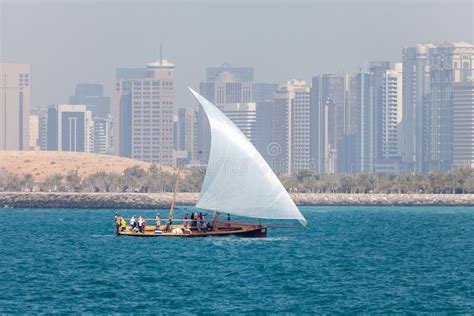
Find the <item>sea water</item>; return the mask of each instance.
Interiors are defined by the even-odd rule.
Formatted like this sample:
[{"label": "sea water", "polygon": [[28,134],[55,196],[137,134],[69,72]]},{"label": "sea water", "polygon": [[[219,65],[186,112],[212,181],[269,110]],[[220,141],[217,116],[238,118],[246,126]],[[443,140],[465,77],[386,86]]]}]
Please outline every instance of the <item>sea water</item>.
[{"label": "sea water", "polygon": [[[401,312],[426,313],[474,313],[474,207],[303,207],[302,212],[309,222],[307,229],[270,229],[268,238],[211,237],[203,238],[138,238],[114,236],[113,219],[115,210],[0,209],[0,313],[157,313],[212,314],[257,313],[262,314],[285,313],[397,313]],[[156,215],[156,210],[144,211],[120,211],[127,218],[134,214],[151,218]],[[166,217],[166,210],[161,210],[162,217]]]}]

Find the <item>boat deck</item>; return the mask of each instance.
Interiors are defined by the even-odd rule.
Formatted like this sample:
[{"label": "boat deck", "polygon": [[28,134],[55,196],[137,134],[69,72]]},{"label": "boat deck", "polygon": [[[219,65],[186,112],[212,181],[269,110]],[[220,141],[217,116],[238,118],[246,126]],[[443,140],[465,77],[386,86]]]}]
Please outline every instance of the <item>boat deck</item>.
[{"label": "boat deck", "polygon": [[184,225],[172,225],[171,231],[166,231],[166,225],[161,225],[158,230],[155,225],[146,226],[144,232],[137,232],[132,230],[128,225],[125,231],[118,231],[118,236],[147,237],[196,237],[219,236],[233,235],[247,237],[266,237],[267,228],[264,225],[256,224],[236,223],[232,222],[229,223],[219,223],[216,228],[217,229],[206,231],[200,231],[195,227],[191,227],[185,228]]}]

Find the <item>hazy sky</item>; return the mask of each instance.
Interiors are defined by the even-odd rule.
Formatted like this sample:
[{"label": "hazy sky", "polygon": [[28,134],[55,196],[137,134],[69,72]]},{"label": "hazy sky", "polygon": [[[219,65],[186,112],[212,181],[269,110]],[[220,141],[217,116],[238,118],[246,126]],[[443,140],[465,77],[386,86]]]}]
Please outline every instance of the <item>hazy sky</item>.
[{"label": "hazy sky", "polygon": [[185,86],[198,88],[199,82],[205,79],[205,68],[228,62],[235,66],[253,66],[256,81],[281,83],[293,78],[309,80],[313,74],[328,72],[354,72],[372,60],[389,60],[393,62],[400,60],[402,47],[422,42],[457,41],[473,41],[473,0],[436,2],[421,1],[376,2],[360,1],[302,2],[290,1],[268,2],[231,1],[209,2],[188,1],[158,2],[125,1],[114,3],[105,1],[95,2],[80,1],[24,2],[0,0],[1,19],[0,26],[0,57],[2,62],[27,63],[32,64],[32,105],[67,102],[77,82],[104,83],[107,94],[111,95],[116,67],[141,67],[158,56],[160,42],[164,43],[164,57],[176,64],[177,106],[188,106],[194,103]]}]

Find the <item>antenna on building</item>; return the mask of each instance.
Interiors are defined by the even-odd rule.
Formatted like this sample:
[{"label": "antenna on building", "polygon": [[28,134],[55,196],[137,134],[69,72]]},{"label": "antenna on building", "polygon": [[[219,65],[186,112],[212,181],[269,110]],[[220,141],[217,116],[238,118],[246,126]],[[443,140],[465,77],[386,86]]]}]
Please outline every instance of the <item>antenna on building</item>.
[{"label": "antenna on building", "polygon": [[163,64],[163,42],[161,42],[160,45],[159,60],[159,64],[161,68]]}]

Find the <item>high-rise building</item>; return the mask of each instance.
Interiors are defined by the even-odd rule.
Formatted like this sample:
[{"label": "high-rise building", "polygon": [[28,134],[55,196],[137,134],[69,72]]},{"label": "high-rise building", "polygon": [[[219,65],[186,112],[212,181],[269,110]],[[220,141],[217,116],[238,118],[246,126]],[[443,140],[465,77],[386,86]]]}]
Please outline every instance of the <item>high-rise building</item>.
[{"label": "high-rise building", "polygon": [[29,118],[29,150],[38,150],[39,148],[39,116],[34,114],[31,114]]},{"label": "high-rise building", "polygon": [[454,83],[461,82],[467,82],[473,76],[474,68],[473,45],[465,42],[443,43],[438,45],[428,44],[420,44],[415,47],[403,48],[403,79],[404,85],[403,118],[402,123],[405,132],[404,153],[404,160],[410,160],[410,154],[414,154],[411,160],[415,162],[415,170],[424,173],[434,170],[440,170],[445,171],[450,169],[452,164],[452,141],[453,137],[452,114],[452,88]]},{"label": "high-rise building", "polygon": [[252,86],[252,102],[265,102],[272,101],[273,99],[274,94],[278,89],[278,84],[270,83],[253,83]]},{"label": "high-rise building", "polygon": [[341,158],[340,163],[338,168],[339,172],[351,173],[355,173],[358,168],[357,162],[358,162],[357,155],[358,151],[357,146],[357,137],[360,127],[360,109],[358,105],[358,102],[357,75],[346,75],[346,96],[345,119],[345,130],[342,148],[342,154],[338,155]]},{"label": "high-rise building", "polygon": [[383,149],[382,148],[382,141],[383,137],[382,135],[383,129],[382,125],[383,119],[382,114],[384,105],[382,100],[383,96],[383,91],[382,91],[385,80],[386,71],[390,68],[390,62],[386,61],[373,61],[369,63],[369,72],[373,73],[374,87],[374,141],[375,139],[374,148],[374,153],[375,159],[381,158]]},{"label": "high-rise building", "polygon": [[[160,59],[147,65],[146,72],[139,76],[141,72],[134,69],[128,73],[125,68],[117,72],[114,100],[114,150],[117,155],[123,156],[164,165],[171,165],[173,157],[173,118],[174,96],[174,64],[160,58]],[[131,78],[134,74],[138,77]]]},{"label": "high-rise building", "polygon": [[219,107],[224,104],[233,103],[243,103],[252,101],[252,82],[243,80],[238,76],[232,72],[225,70],[223,72],[216,74],[212,81],[204,82],[200,83],[200,91],[204,97],[205,97],[214,104]]},{"label": "high-rise building", "polygon": [[39,127],[38,125],[39,133],[39,138],[38,142],[40,150],[47,150],[47,142],[48,136],[47,132],[48,114],[48,106],[40,106],[38,110],[39,122]]},{"label": "high-rise building", "polygon": [[224,114],[234,123],[251,142],[252,144],[256,145],[256,126],[257,108],[255,103],[229,103],[224,105],[223,105],[222,109]]},{"label": "high-rise building", "polygon": [[[253,84],[252,85],[253,75],[253,68],[249,67],[233,67],[228,64],[225,64],[220,67],[213,67],[207,68],[206,82],[200,82],[200,94],[221,109],[224,104],[235,103],[245,103],[252,102]],[[209,124],[206,116],[200,107],[198,116],[199,138],[200,160],[207,161],[210,150],[210,133]]]},{"label": "high-rise building", "polygon": [[374,170],[375,146],[374,129],[374,117],[375,113],[374,108],[374,78],[372,73],[368,72],[362,72],[356,75],[357,105],[359,114],[358,118],[359,120],[357,138],[356,142],[357,146],[357,172],[373,172]]},{"label": "high-rise building", "polygon": [[270,83],[253,83],[252,88],[252,100],[256,105],[256,127],[255,146],[262,156],[267,162],[271,162],[269,151],[272,141],[273,117],[273,100],[275,92],[278,90],[278,84]]},{"label": "high-rise building", "polygon": [[48,107],[47,116],[47,150],[54,151],[92,152],[94,149],[94,128],[91,111],[88,111],[86,105],[78,105],[60,104],[58,105],[53,105]]},{"label": "high-rise building", "polygon": [[255,136],[255,146],[262,156],[267,162],[270,162],[269,147],[272,142],[273,116],[273,96],[278,89],[278,84],[274,83],[258,82],[252,84],[252,102],[254,102],[256,107]]},{"label": "high-rise building", "polygon": [[0,150],[29,150],[29,129],[30,93],[30,65],[26,64],[0,64]]},{"label": "high-rise building", "polygon": [[116,71],[116,80],[126,80],[140,78],[146,77],[147,69],[148,68],[117,68]]},{"label": "high-rise building", "polygon": [[111,102],[110,97],[104,96],[103,89],[103,84],[98,84],[82,83],[76,85],[75,92],[75,96],[70,96],[69,101],[70,104],[84,104],[87,106],[87,110],[91,111],[94,118],[96,117],[107,118],[110,113],[111,115]]},{"label": "high-rise building", "polygon": [[111,152],[112,144],[112,124],[111,115],[109,114],[107,118],[97,117],[93,119],[94,125],[94,147],[93,152],[97,154],[108,154]]},{"label": "high-rise building", "polygon": [[310,104],[309,100],[310,90],[309,86],[305,81],[299,80],[291,80],[284,85],[280,86],[274,97],[273,124],[273,142],[268,150],[271,157],[271,165],[274,170],[279,173],[292,174],[302,170],[307,170],[312,168],[310,154]]},{"label": "high-rise building", "polygon": [[270,151],[272,142],[273,118],[273,97],[271,101],[265,101],[255,102],[256,106],[256,110],[255,137],[255,146],[265,160],[270,163],[271,161]]},{"label": "high-rise building", "polygon": [[314,166],[316,171],[329,173],[340,172],[346,172],[344,165],[347,158],[345,144],[349,105],[349,83],[348,76],[343,74],[321,74],[312,78],[311,97],[311,157],[315,162]]},{"label": "high-rise building", "polygon": [[381,141],[381,145],[382,149],[381,158],[388,159],[401,158],[403,148],[402,144],[403,138],[403,130],[401,124],[403,113],[403,100],[402,63],[396,63],[393,69],[386,70],[382,87],[382,101],[381,118],[382,122]]},{"label": "high-rise building", "polygon": [[430,85],[430,76],[429,57],[430,51],[434,48],[434,44],[420,44],[414,47],[403,47],[403,114],[402,123],[404,131],[404,137],[402,155],[402,160],[413,165],[415,171],[425,173],[427,170],[427,159],[426,154],[427,148],[425,136],[429,130],[427,130],[427,117],[426,112],[428,108],[428,96]]},{"label": "high-rise building", "polygon": [[469,82],[455,83],[453,87],[452,96],[453,118],[453,165],[457,167],[466,167],[474,168],[474,81]]},{"label": "high-rise building", "polygon": [[228,63],[225,63],[218,67],[208,67],[206,70],[206,82],[214,82],[221,74],[225,72],[229,73],[238,78],[243,82],[252,82],[254,78],[254,74],[253,67],[234,67]]},{"label": "high-rise building", "polygon": [[178,115],[174,114],[173,117],[173,149],[174,151],[178,150],[178,123],[179,125],[178,119]]},{"label": "high-rise building", "polygon": [[403,112],[403,63],[396,63],[392,69],[386,70],[383,79],[381,94],[381,100],[382,104],[381,113],[381,132],[380,136],[381,140],[381,155],[375,159],[375,164],[374,168],[376,173],[395,173],[408,170],[406,167],[406,163],[402,161],[403,151],[404,148],[403,143],[404,139],[403,135],[404,131],[402,126]]},{"label": "high-rise building", "polygon": [[176,150],[181,151],[187,151],[187,159],[191,161],[199,159],[199,155],[197,135],[198,130],[197,125],[197,110],[192,107],[178,109],[177,123],[176,134]]},{"label": "high-rise building", "polygon": [[436,47],[429,56],[430,76],[429,106],[427,110],[428,126],[427,143],[429,167],[430,171],[434,170],[449,171],[452,166],[453,132],[452,109],[452,89],[454,83],[463,82],[468,82],[474,75],[474,45],[463,42],[455,43],[444,43]]}]

